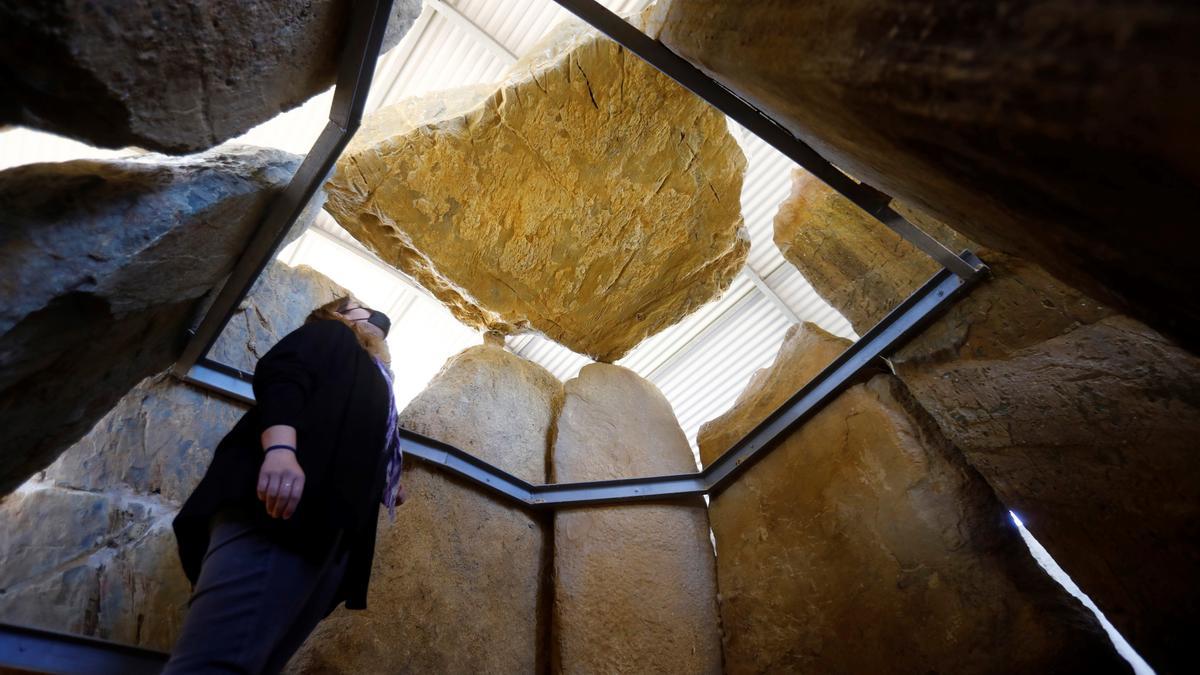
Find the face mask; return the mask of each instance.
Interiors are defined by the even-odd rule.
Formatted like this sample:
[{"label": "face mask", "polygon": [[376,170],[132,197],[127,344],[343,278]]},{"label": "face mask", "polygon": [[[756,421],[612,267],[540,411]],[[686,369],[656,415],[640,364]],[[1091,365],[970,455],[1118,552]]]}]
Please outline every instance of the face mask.
[{"label": "face mask", "polygon": [[[351,308],[354,309],[364,309],[369,312],[369,317],[362,319],[353,319],[353,321],[366,321],[379,328],[383,332],[385,339],[389,331],[391,323],[386,314],[376,310],[363,307]],[[352,311],[350,310],[341,310],[344,311]]]},{"label": "face mask", "polygon": [[385,339],[389,331],[391,323],[387,315],[381,312],[372,309],[367,311],[369,311],[370,315],[367,319],[368,323],[376,326],[383,332]]}]

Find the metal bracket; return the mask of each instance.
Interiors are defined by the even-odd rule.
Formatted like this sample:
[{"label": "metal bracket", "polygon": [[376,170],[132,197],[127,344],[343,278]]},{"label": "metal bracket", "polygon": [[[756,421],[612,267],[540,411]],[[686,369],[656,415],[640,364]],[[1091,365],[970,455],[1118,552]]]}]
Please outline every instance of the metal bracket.
[{"label": "metal bracket", "polygon": [[29,627],[0,623],[0,670],[10,672],[85,673],[119,673],[123,675],[155,675],[161,672],[168,658],[166,653],[65,633]]},{"label": "metal bracket", "polygon": [[762,139],[910,243],[962,278],[968,278],[985,270],[982,262],[970,264],[889,207],[890,197],[878,190],[850,178],[767,114],[741,98],[656,40],[648,36],[594,0],[554,0],[561,6],[588,23]]},{"label": "metal bracket", "polygon": [[271,204],[261,224],[198,326],[189,331],[192,335],[172,371],[178,376],[187,379],[195,366],[202,361],[289,231],[333,169],[336,161],[360,124],[376,62],[390,15],[393,0],[360,0],[353,4],[346,42],[340,58],[338,75],[328,122],[285,189]]},{"label": "metal bracket", "polygon": [[[889,197],[848,177],[774,121],[681,58],[593,0],[555,0],[762,138],[942,264],[943,269],[840,356],[781,408],[705,470],[700,473],[577,483],[534,485],[454,447],[406,430],[402,433],[409,453],[531,509],[548,509],[569,506],[684,497],[717,492],[778,443],[797,425],[812,416],[881,357],[887,356],[988,268],[970,252],[956,255],[887,207]],[[392,0],[363,1],[355,4],[328,125],[281,196],[272,205],[262,225],[194,333],[173,371],[183,380],[247,403],[253,403],[252,375],[207,358],[208,351],[284,237],[329,172],[359,124]]]},{"label": "metal bracket", "polygon": [[[791,431],[821,410],[842,391],[877,366],[879,359],[892,353],[911,336],[957,299],[979,276],[964,279],[944,268],[893,310],[752,431],[702,471],[698,473],[557,484],[532,484],[456,447],[405,429],[400,430],[406,453],[478,485],[521,506],[533,509],[553,509],[563,507],[677,498],[718,492],[788,436]],[[222,366],[216,368],[199,366],[202,376],[187,379],[194,384],[252,403],[254,395],[249,390],[249,374]],[[972,266],[982,263],[972,253],[964,252],[961,260]]]}]

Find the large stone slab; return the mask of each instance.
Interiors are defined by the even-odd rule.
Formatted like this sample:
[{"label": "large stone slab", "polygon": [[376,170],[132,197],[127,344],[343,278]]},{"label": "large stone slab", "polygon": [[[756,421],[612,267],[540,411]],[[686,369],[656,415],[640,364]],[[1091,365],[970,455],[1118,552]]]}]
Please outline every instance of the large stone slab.
[{"label": "large stone slab", "polygon": [[298,166],[299,158],[274,150],[234,146],[183,159],[148,155],[136,159],[28,165],[0,172],[0,268],[5,271],[0,283],[0,494],[6,493],[80,437],[137,382],[168,367],[178,355],[195,302],[217,285],[240,255],[268,205]]},{"label": "large stone slab", "polygon": [[[942,430],[1113,623],[1155,667],[1187,672],[1197,663],[1186,632],[1200,620],[1200,597],[1195,589],[1175,581],[1200,575],[1200,464],[1194,451],[1200,430],[1200,361],[1156,332],[1060,282],[1032,262],[985,249],[979,253],[992,269],[991,276],[891,359],[897,373]],[[922,277],[930,263],[912,248],[891,248],[895,236],[859,212],[822,209],[823,200],[796,201],[776,218],[776,238],[798,237],[787,255],[819,292],[862,333],[880,308],[897,304],[904,294],[853,273],[864,263],[877,264],[882,249],[895,278]],[[908,215],[932,232],[944,226],[911,209]]]},{"label": "large stone slab", "polygon": [[947,0],[918,4],[897,0],[820,0],[801,2],[677,0],[660,3],[660,38],[664,44],[773,117],[846,172],[938,218],[986,246],[1035,261],[1058,278],[1179,338],[1194,351],[1200,343],[1200,295],[1194,292],[1200,242],[1193,206],[1200,195],[1200,90],[1193,84],[1200,79],[1200,5],[1172,1],[964,3]]},{"label": "large stone slab", "polygon": [[[70,136],[101,147],[136,146],[171,154],[201,151],[237,136],[333,85],[352,5],[349,0],[289,0],[285,1],[195,0],[167,3],[149,1],[96,3],[85,0],[50,0],[43,2],[0,1],[0,91],[0,122],[19,124]],[[383,49],[398,43],[421,11],[420,0],[395,0]]]},{"label": "large stone slab", "polygon": [[[288,666],[288,672],[355,673],[528,673],[545,671],[546,568],[549,549],[543,520],[495,496],[410,458],[403,479],[409,501],[397,510],[394,525],[382,513],[367,610],[350,612],[340,608],[324,621]],[[531,483],[545,483],[548,444],[562,396],[562,384],[546,370],[505,350],[500,344],[484,344],[457,354],[400,416],[403,427],[454,445]]]},{"label": "large stone slab", "polygon": [[[552,646],[556,673],[720,673],[722,666],[714,564],[706,510],[700,497],[666,504],[641,504],[560,509],[554,515],[554,625]],[[566,393],[554,447],[553,472],[555,483],[695,472],[692,452],[666,398],[650,383],[626,368],[608,364],[589,364],[564,386]]]},{"label": "large stone slab", "polygon": [[329,185],[329,210],[341,225],[384,259],[424,285],[465,324],[506,333],[535,329],[576,351],[604,361],[614,361],[647,336],[656,333],[723,292],[740,268],[749,249],[739,207],[745,160],[722,115],[619,46],[578,24],[568,23],[554,31],[495,86],[474,87],[403,102],[369,116],[343,156]]},{"label": "large stone slab", "polygon": [[[794,672],[859,673],[1108,672],[1126,670],[1094,618],[1039,568],[986,483],[970,468],[896,378],[885,374],[848,389],[713,499],[709,510],[716,542],[726,673]],[[729,412],[705,424],[698,435],[702,458],[707,465],[771,413],[849,344],[809,323],[790,328],[774,364],[757,373]]]},{"label": "large stone slab", "polygon": [[[178,509],[203,476],[217,444],[245,412],[244,406],[181,383],[163,372],[139,383],[57,460],[0,503],[0,614],[6,621],[169,651],[182,625],[191,588],[180,567],[171,522]],[[222,337],[225,344],[222,354],[241,367],[249,356],[303,323],[308,312],[344,291],[308,268],[292,268],[275,261],[260,279]]]}]

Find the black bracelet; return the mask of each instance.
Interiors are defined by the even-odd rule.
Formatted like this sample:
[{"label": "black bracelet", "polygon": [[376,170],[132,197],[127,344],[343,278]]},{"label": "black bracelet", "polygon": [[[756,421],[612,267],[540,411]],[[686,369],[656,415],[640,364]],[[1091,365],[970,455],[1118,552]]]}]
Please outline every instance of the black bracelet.
[{"label": "black bracelet", "polygon": [[295,453],[297,449],[293,446],[285,444],[275,444],[263,450],[264,454],[272,450],[277,449],[287,449]]}]

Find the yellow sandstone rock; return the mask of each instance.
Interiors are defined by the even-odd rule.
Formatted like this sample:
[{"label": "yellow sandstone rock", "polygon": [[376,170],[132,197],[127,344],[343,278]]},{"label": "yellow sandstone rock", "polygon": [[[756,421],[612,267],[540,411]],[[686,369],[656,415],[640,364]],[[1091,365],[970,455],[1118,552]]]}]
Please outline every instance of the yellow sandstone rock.
[{"label": "yellow sandstone rock", "polygon": [[619,46],[577,23],[563,24],[512,69],[498,86],[472,87],[403,102],[368,117],[328,182],[328,211],[355,237],[431,291],[465,324],[509,333],[535,329],[578,352],[609,362],[620,357],[645,338],[671,325],[727,288],[745,260],[749,243],[742,224],[740,197],[745,160],[722,115]]}]

